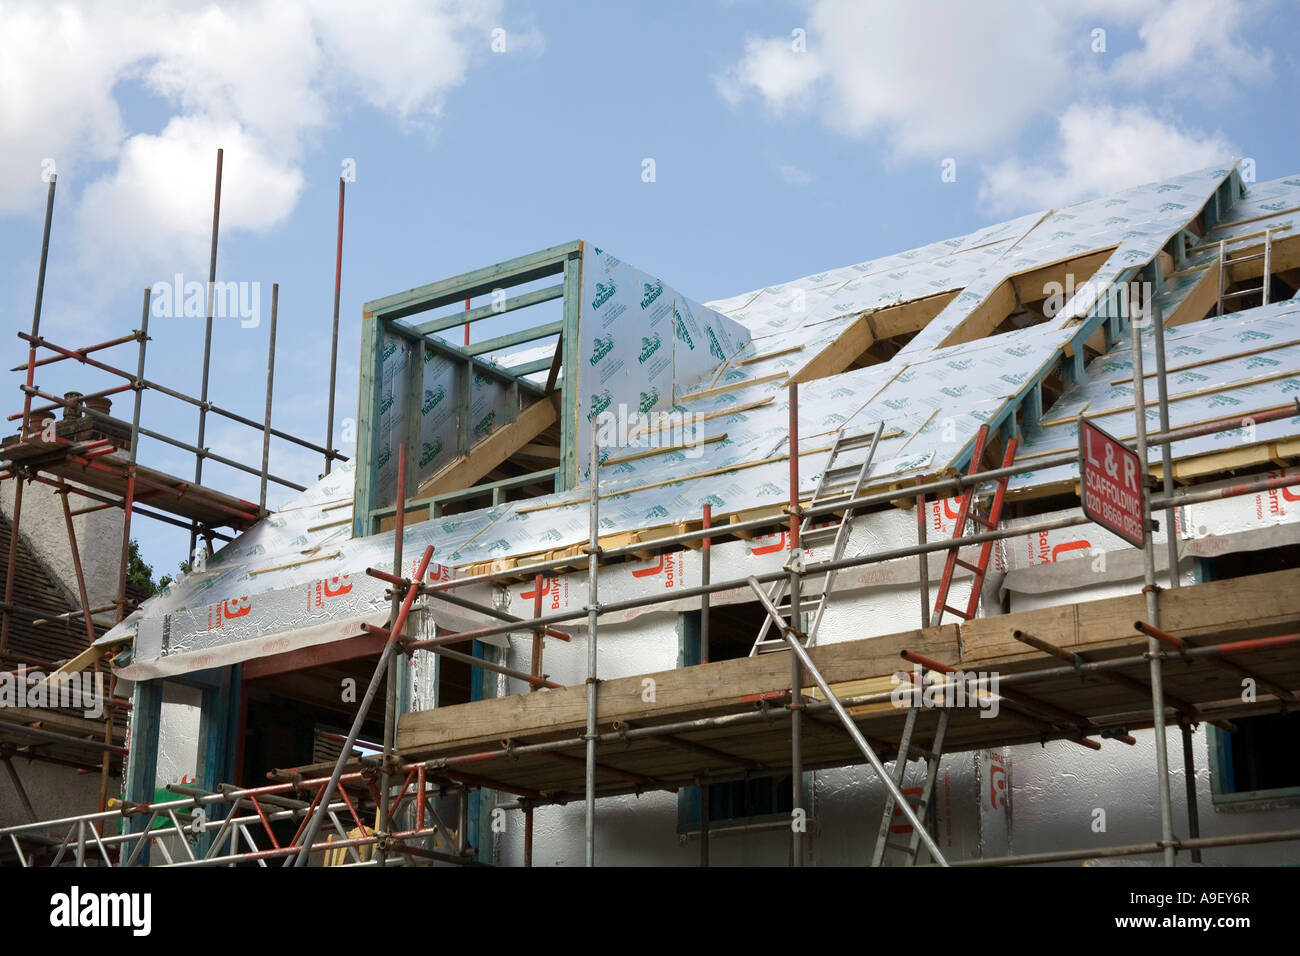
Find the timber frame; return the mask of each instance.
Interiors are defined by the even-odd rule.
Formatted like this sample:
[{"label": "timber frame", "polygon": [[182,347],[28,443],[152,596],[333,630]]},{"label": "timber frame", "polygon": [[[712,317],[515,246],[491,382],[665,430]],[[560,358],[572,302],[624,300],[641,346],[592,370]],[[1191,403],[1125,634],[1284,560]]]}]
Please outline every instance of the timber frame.
[{"label": "timber frame", "polygon": [[[353,534],[360,538],[391,526],[397,503],[378,500],[377,463],[380,453],[380,410],[383,389],[382,344],[387,334],[410,340],[422,356],[432,351],[463,365],[465,371],[454,399],[458,422],[456,458],[446,469],[424,482],[415,498],[407,501],[406,510],[426,510],[430,518],[439,516],[444,505],[476,495],[491,494],[494,505],[511,489],[532,486],[551,491],[567,490],[576,484],[575,416],[563,412],[576,406],[578,327],[583,241],[576,240],[365,303],[363,313]],[[518,417],[475,446],[468,426],[471,374],[487,376],[508,386],[517,397]],[[440,333],[555,300],[562,300],[562,319],[529,326],[467,346],[451,345]],[[490,483],[477,484],[497,461],[486,461],[489,452],[503,458],[524,449],[538,432],[559,421],[560,449],[557,465]],[[553,356],[507,367],[483,358],[489,352],[555,339]],[[418,382],[398,399],[406,403],[410,447],[417,447],[422,390]],[[416,323],[407,318],[463,302],[468,307]],[[506,291],[557,275],[558,283],[505,297]],[[417,487],[415,457],[408,462],[407,487]],[[491,295],[490,303],[469,308],[472,298]],[[540,386],[531,377],[547,371],[546,383]],[[534,426],[529,434],[515,424]]]}]

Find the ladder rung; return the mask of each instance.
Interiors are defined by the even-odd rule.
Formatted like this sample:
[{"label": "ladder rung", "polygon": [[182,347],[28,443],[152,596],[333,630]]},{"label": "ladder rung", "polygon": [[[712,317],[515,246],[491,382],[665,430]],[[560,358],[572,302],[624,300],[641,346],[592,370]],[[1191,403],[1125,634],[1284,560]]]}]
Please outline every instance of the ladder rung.
[{"label": "ladder rung", "polygon": [[965,611],[955,608],[950,605],[944,604],[943,610],[950,612],[966,620],[972,619]]},{"label": "ladder rung", "polygon": [[980,566],[974,565],[959,558],[954,559],[954,563],[959,566],[976,573],[982,572],[983,570]]},{"label": "ladder rung", "polygon": [[851,481],[856,478],[861,466],[855,465],[829,469],[826,473],[821,497],[826,498],[847,495],[850,490]]},{"label": "ladder rung", "polygon": [[767,653],[779,648],[784,649],[789,647],[784,639],[779,640],[767,640],[756,643],[754,647],[755,653]]},{"label": "ladder rung", "polygon": [[988,517],[972,512],[968,516],[969,519],[978,523],[988,528],[996,530],[996,522],[991,521]]},{"label": "ladder rung", "polygon": [[824,538],[832,538],[838,533],[839,525],[819,527],[801,533],[801,543],[806,544]]},{"label": "ladder rung", "polygon": [[874,435],[874,432],[867,432],[847,437],[842,437],[838,446],[840,451],[853,448],[869,446]]}]

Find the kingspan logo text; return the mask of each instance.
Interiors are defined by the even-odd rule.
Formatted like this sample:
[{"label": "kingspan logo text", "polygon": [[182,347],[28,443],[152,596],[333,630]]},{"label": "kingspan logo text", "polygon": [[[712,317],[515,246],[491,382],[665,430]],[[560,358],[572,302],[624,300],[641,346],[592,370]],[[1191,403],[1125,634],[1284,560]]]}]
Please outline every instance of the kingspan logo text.
[{"label": "kingspan logo text", "polygon": [[595,366],[612,350],[614,343],[612,338],[604,338],[596,337],[593,342],[592,353],[589,360],[590,365]]}]

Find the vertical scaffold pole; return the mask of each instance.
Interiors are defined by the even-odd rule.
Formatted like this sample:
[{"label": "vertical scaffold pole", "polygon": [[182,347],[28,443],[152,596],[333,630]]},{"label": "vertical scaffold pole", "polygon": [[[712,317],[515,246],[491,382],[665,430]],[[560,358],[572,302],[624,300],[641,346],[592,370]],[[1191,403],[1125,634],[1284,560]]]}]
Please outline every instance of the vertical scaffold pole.
[{"label": "vertical scaffold pole", "polygon": [[[1150,307],[1154,328],[1156,368],[1160,432],[1170,432],[1170,416],[1168,398],[1165,332],[1161,307],[1153,300]],[[1196,785],[1195,763],[1189,722],[1184,718],[1180,722],[1186,791],[1189,837],[1196,839],[1200,835]],[[1180,584],[1176,507],[1171,505],[1165,509],[1165,533],[1168,553],[1169,573],[1169,586],[1176,589]],[[1162,465],[1163,493],[1167,500],[1173,498],[1172,442],[1163,442],[1162,447]],[[1193,849],[1190,856],[1193,863],[1201,863],[1201,850]]]},{"label": "vertical scaffold pole", "polygon": [[[524,838],[524,856],[523,865],[530,868],[533,864],[534,808],[531,803],[525,803],[524,808],[525,831]],[[543,677],[544,632],[540,627],[533,630],[530,671],[534,676]],[[543,610],[543,587],[546,580],[543,574],[539,573],[534,576],[534,595],[533,618],[541,617]],[[541,685],[530,684],[529,693],[538,691]]]},{"label": "vertical scaffold pole", "polygon": [[[198,429],[196,444],[196,463],[194,483],[201,486],[205,445],[206,418],[208,407],[209,377],[215,292],[214,288],[217,262],[223,159],[223,150],[218,148],[217,153],[209,268],[206,304],[205,334],[202,366]],[[191,530],[189,560],[193,561],[197,545],[198,535],[197,526]]]},{"label": "vertical scaffold pole", "polygon": [[[700,813],[700,866],[709,867],[710,839],[710,787],[706,782],[699,785]],[[701,613],[699,635],[699,661],[700,665],[708,663],[710,651],[710,594],[706,591],[701,597]],[[705,536],[701,542],[701,585],[706,586],[710,585],[711,567],[711,537]],[[703,506],[702,527],[705,531],[711,528],[711,504],[707,503]]]},{"label": "vertical scaffold pole", "polygon": [[[1160,431],[1164,433],[1170,431],[1170,419],[1167,384],[1165,339],[1162,309],[1153,299],[1149,304],[1155,343],[1156,375]],[[1169,584],[1172,589],[1180,586],[1178,567],[1178,545],[1176,509],[1172,504],[1165,509],[1165,532],[1169,564]],[[1172,499],[1174,490],[1172,459],[1172,442],[1163,442],[1162,447],[1162,473],[1163,493],[1166,499]]]},{"label": "vertical scaffold pole", "polygon": [[[390,832],[391,767],[394,755],[398,667],[396,653],[388,656],[386,671],[386,685],[384,718],[383,763],[381,776],[380,811],[379,828],[382,834]],[[395,517],[393,571],[394,577],[402,577],[407,466],[408,462],[408,448],[406,443],[402,443],[399,448],[397,487],[397,507]],[[392,620],[397,622],[403,596],[399,597],[398,591],[394,588],[391,605]],[[386,841],[380,840],[376,855],[379,865],[383,867],[387,860]]]},{"label": "vertical scaffold pole", "polygon": [[335,403],[341,282],[341,265],[343,246],[345,179],[341,176],[339,182],[338,215],[333,311],[329,393],[328,400],[325,469],[326,475],[331,472],[333,457],[333,427]]},{"label": "vertical scaffold pole", "polygon": [[[36,339],[39,332],[57,178],[53,173],[49,179],[41,251],[40,255],[28,358],[23,415],[20,425],[20,435],[25,439],[28,432],[36,358]],[[24,482],[23,474],[16,469],[14,473],[15,483],[13,514],[11,525],[3,608],[0,611],[0,655],[7,650],[11,619],[11,604],[13,597]]]},{"label": "vertical scaffold pole", "polygon": [[591,434],[589,468],[590,493],[589,499],[588,594],[588,649],[587,700],[585,786],[586,819],[585,838],[585,862],[588,867],[595,866],[595,785],[597,721],[597,635],[599,606],[598,602],[599,520],[599,446],[597,430],[597,418],[593,415],[589,420]]},{"label": "vertical scaffold pole", "polygon": [[[793,382],[789,387],[789,532],[788,570],[789,574],[789,623],[796,632],[802,632],[800,616],[801,588],[799,471],[798,384]],[[804,859],[806,818],[803,814],[802,771],[802,668],[798,655],[791,654],[791,775],[792,797],[792,866],[803,867]]]},{"label": "vertical scaffold pole", "polygon": [[[918,556],[919,587],[921,602],[921,626],[928,629],[931,625],[929,577],[928,572],[928,554],[923,551]],[[918,493],[915,500],[918,547],[923,549],[927,543],[926,510],[926,494]],[[923,484],[924,478],[918,475],[917,484]]]},{"label": "vertical scaffold pole", "polygon": [[[1141,326],[1143,315],[1135,313],[1131,295],[1129,302],[1136,430],[1136,447],[1142,479],[1144,591],[1148,621],[1159,627],[1159,608],[1149,506],[1149,474]],[[1172,867],[1175,863],[1172,824],[1172,810],[1168,764],[1163,679],[1159,641],[1148,636],[1148,650],[1160,807],[1161,832],[1164,865]],[[1149,321],[1154,315],[1148,295],[1142,305],[1146,317]]]},{"label": "vertical scaffold pole", "polygon": [[276,337],[278,306],[278,282],[272,286],[272,299],[267,358],[267,371],[262,454],[259,504],[262,509],[266,509],[266,500],[269,460],[274,374],[276,351]]}]

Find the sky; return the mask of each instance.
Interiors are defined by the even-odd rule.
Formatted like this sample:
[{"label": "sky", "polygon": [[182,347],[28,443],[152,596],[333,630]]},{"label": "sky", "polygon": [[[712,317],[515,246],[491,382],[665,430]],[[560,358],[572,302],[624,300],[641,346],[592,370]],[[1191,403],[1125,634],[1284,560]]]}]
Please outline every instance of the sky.
[{"label": "sky", "polygon": [[[350,439],[356,415],[362,302],[580,237],[705,302],[969,232],[988,224],[1242,156],[1244,175],[1263,181],[1300,172],[1294,109],[1300,81],[1299,0],[965,0],[645,3],[296,0],[190,3],[0,0],[0,332],[9,342],[5,370],[22,362],[32,318],[48,173],[58,178],[41,333],[64,346],[84,346],[138,329],[144,288],[207,279],[216,149],[225,150],[218,280],[239,283],[252,310],[215,320],[209,399],[260,422],[264,408],[271,285],[280,284],[273,418],[277,427],[323,445],[326,426],[338,179],[348,177],[334,436]],[[155,301],[148,348],[148,378],[196,396],[200,389],[204,319]],[[187,534],[145,519],[134,524],[145,558],[162,574],[185,556]],[[150,392],[142,410],[147,427],[195,442],[196,409]],[[207,447],[257,466],[261,433],[209,416]],[[323,472],[322,457],[275,439],[270,470],[307,486]],[[118,383],[99,372],[62,362],[37,376],[43,390],[88,392]],[[140,461],[178,476],[193,475],[191,455],[146,439]],[[209,461],[204,483],[255,500],[258,480]],[[5,415],[21,409],[21,375],[4,371]],[[134,368],[134,347],[104,353],[116,365]],[[293,495],[272,486],[272,507]]]}]

